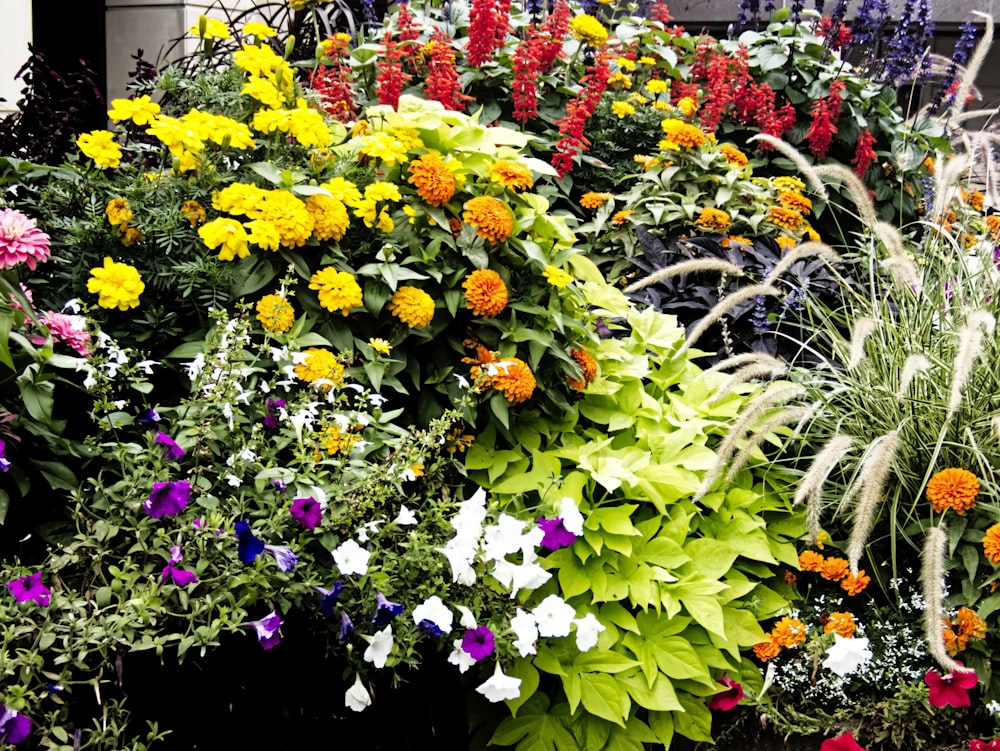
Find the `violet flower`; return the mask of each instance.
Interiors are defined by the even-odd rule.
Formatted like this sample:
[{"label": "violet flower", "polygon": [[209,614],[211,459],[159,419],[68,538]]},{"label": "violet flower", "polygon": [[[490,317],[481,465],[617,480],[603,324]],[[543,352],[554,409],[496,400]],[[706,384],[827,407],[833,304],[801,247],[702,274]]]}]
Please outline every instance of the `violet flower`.
[{"label": "violet flower", "polygon": [[377,626],[381,627],[386,625],[403,612],[404,606],[401,604],[388,601],[381,592],[377,592],[377,602],[375,614],[372,623]]},{"label": "violet flower", "polygon": [[273,609],[269,614],[262,619],[244,624],[245,626],[254,628],[260,645],[267,651],[278,645],[281,639],[279,631],[281,624],[281,619]]},{"label": "violet flower", "polygon": [[162,482],[154,484],[148,499],[144,504],[147,514],[153,518],[161,518],[179,513],[187,504],[190,496],[191,488],[188,482],[183,480],[174,482]]},{"label": "violet flower", "polygon": [[9,582],[5,585],[11,592],[17,602],[25,602],[32,599],[40,606],[45,607],[50,603],[51,591],[43,585],[41,579],[42,573],[38,571]]},{"label": "violet flower", "polygon": [[28,717],[17,711],[0,704],[0,743],[18,744],[27,738],[30,733],[32,721]]},{"label": "violet flower", "polygon": [[269,399],[266,404],[267,415],[263,418],[262,422],[264,427],[269,430],[274,430],[278,428],[279,422],[280,410],[285,407],[286,402],[282,399]]},{"label": "violet flower", "polygon": [[174,564],[182,560],[183,556],[179,546],[173,546],[171,550],[171,557],[162,572],[161,577],[164,580],[171,579],[176,586],[181,587],[198,582],[198,578],[193,572],[186,570],[177,568]]},{"label": "violet flower", "polygon": [[5,454],[6,444],[1,438],[0,441],[0,471],[7,472],[11,466],[11,462],[7,459]]},{"label": "violet flower", "polygon": [[330,589],[318,587],[313,588],[322,595],[320,606],[321,612],[324,618],[332,618],[334,606],[343,588],[341,581],[335,581]]},{"label": "violet flower", "polygon": [[487,626],[480,626],[478,627],[466,630],[463,636],[461,645],[463,651],[470,655],[474,660],[479,661],[492,654],[495,650],[495,636]]},{"label": "violet flower", "polygon": [[538,524],[544,533],[544,536],[539,544],[546,549],[553,551],[572,545],[577,536],[565,527],[564,521],[560,516],[554,519],[538,518]]},{"label": "violet flower", "polygon": [[341,626],[339,632],[339,640],[343,640],[347,636],[354,632],[354,627],[350,618],[346,612],[342,610],[341,615]]},{"label": "violet flower", "polygon": [[149,408],[142,411],[136,419],[136,422],[141,425],[148,426],[156,424],[160,422],[160,417],[154,408]]},{"label": "violet flower", "polygon": [[170,461],[174,461],[186,455],[187,452],[182,448],[171,438],[165,433],[161,431],[157,433],[153,443],[164,445],[164,459]]},{"label": "violet flower", "polygon": [[238,539],[238,557],[240,561],[247,564],[251,563],[260,555],[265,551],[265,544],[253,534],[247,521],[241,520],[235,524],[235,533]]},{"label": "violet flower", "polygon": [[320,524],[322,517],[322,508],[318,502],[312,497],[294,498],[290,510],[291,516],[298,521],[301,526],[308,531],[314,529]]},{"label": "violet flower", "polygon": [[294,569],[299,560],[290,547],[285,546],[268,545],[264,544],[264,551],[272,555],[281,571],[287,573]]}]

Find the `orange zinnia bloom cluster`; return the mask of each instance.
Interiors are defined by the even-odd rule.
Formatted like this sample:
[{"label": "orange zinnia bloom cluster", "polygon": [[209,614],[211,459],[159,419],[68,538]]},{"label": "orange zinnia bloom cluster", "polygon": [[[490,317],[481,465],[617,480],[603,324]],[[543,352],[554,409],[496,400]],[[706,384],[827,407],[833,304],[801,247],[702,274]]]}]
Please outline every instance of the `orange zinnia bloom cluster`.
[{"label": "orange zinnia bloom cluster", "polygon": [[863,569],[858,571],[857,577],[850,573],[850,564],[846,559],[834,556],[826,557],[815,551],[805,551],[799,555],[799,566],[802,571],[819,573],[824,579],[835,582],[840,582],[841,588],[851,595],[861,592],[870,582],[870,578]]},{"label": "orange zinnia bloom cluster", "polygon": [[753,648],[756,656],[762,661],[766,661],[775,657],[780,653],[781,649],[794,647],[804,642],[807,637],[806,627],[799,619],[785,616],[775,624],[770,633],[766,635],[766,640],[757,644]]},{"label": "orange zinnia bloom cluster", "polygon": [[711,207],[703,207],[697,219],[693,223],[698,227],[707,230],[717,232],[724,232],[729,226],[731,222],[730,216],[727,212]]},{"label": "orange zinnia bloom cluster", "polygon": [[949,618],[945,617],[944,622],[943,635],[946,647],[950,655],[954,657],[959,651],[964,651],[970,639],[983,639],[986,635],[986,623],[971,609],[963,606],[959,609],[954,624]]},{"label": "orange zinnia bloom cluster", "polygon": [[434,206],[442,206],[454,196],[456,188],[456,179],[438,154],[429,153],[413,161],[409,166],[410,176],[407,181],[415,186],[418,194],[427,204]]},{"label": "orange zinnia bloom cluster", "polygon": [[835,632],[844,638],[848,638],[852,637],[856,629],[856,624],[851,613],[847,612],[832,612],[827,615],[823,628],[825,633]]},{"label": "orange zinnia bloom cluster", "polygon": [[1000,242],[1000,215],[994,214],[987,216],[985,220],[986,228],[993,240]]},{"label": "orange zinnia bloom cluster", "polygon": [[582,379],[574,379],[570,377],[566,379],[571,388],[581,391],[591,382],[596,378],[598,368],[597,363],[591,355],[584,350],[576,349],[571,349],[570,354],[573,360],[580,366],[582,373]]},{"label": "orange zinnia bloom cluster", "polygon": [[950,508],[960,515],[974,506],[980,487],[979,481],[975,474],[964,469],[958,468],[947,468],[935,474],[928,482],[926,490],[926,495],[936,513],[941,513]]},{"label": "orange zinnia bloom cluster", "polygon": [[612,194],[604,192],[586,192],[581,197],[579,202],[581,207],[590,209],[594,209],[599,207],[612,198]]},{"label": "orange zinnia bloom cluster", "polygon": [[479,269],[470,273],[465,279],[462,286],[467,303],[466,307],[472,310],[473,314],[480,317],[493,317],[499,314],[506,307],[508,300],[508,289],[497,272],[491,269]]},{"label": "orange zinnia bloom cluster", "polygon": [[747,166],[748,162],[748,158],[745,153],[736,147],[729,144],[723,144],[719,146],[719,150],[726,158],[729,163],[740,168]]},{"label": "orange zinnia bloom cluster", "polygon": [[493,197],[485,196],[479,196],[469,200],[464,204],[463,220],[476,228],[476,234],[493,244],[504,241],[512,235],[514,227],[512,211],[506,204]]},{"label": "orange zinnia bloom cluster", "polygon": [[525,190],[533,187],[533,179],[530,169],[520,164],[506,160],[497,160],[489,168],[491,181],[499,184],[506,188],[517,190]]},{"label": "orange zinnia bloom cluster", "polygon": [[776,225],[791,230],[797,230],[801,228],[804,220],[802,214],[793,209],[781,207],[771,207],[768,212],[767,220]]}]

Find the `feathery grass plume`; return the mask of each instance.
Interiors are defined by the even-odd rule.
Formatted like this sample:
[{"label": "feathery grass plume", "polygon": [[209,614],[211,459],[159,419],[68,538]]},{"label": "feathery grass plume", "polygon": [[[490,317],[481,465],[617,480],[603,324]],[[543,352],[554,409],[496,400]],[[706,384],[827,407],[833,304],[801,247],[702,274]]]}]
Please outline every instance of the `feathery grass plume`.
[{"label": "feathery grass plume", "polygon": [[732,368],[752,364],[780,366],[784,367],[785,363],[781,360],[765,353],[759,352],[748,352],[734,355],[716,363],[702,372],[701,375],[703,377],[707,375]]},{"label": "feathery grass plume", "polygon": [[716,462],[707,472],[700,487],[691,499],[697,501],[704,497],[712,488],[735,451],[736,444],[763,415],[770,409],[806,393],[804,387],[796,384],[783,384],[769,389],[750,401],[716,449]]},{"label": "feathery grass plume", "polygon": [[865,317],[860,317],[855,322],[849,347],[849,357],[847,365],[847,370],[853,370],[861,361],[865,356],[865,343],[868,337],[878,326],[878,322],[871,318]]},{"label": "feathery grass plume", "polygon": [[680,262],[658,270],[625,288],[624,293],[631,293],[651,285],[679,275],[707,271],[715,271],[738,277],[743,276],[743,270],[734,264],[718,259],[696,259]]},{"label": "feathery grass plume", "polygon": [[914,378],[919,374],[926,373],[931,369],[932,365],[931,361],[924,355],[919,353],[909,354],[904,363],[900,379],[900,384],[896,394],[897,398],[904,399]]},{"label": "feathery grass plume", "polygon": [[945,578],[945,560],[947,541],[947,536],[944,524],[927,528],[922,555],[921,582],[925,604],[924,615],[925,637],[927,641],[929,653],[948,673],[963,669],[948,654],[944,641],[942,625],[944,619],[943,598],[942,590]]},{"label": "feathery grass plume", "polygon": [[863,457],[854,483],[845,496],[844,503],[858,495],[858,502],[854,510],[852,527],[848,538],[847,555],[852,573],[857,574],[860,559],[875,520],[876,512],[887,480],[891,472],[892,465],[901,443],[898,430],[894,430],[875,440],[878,444],[870,447]]},{"label": "feathery grass plume", "polygon": [[959,80],[959,85],[955,94],[949,116],[953,117],[959,114],[964,109],[966,100],[980,71],[992,44],[994,32],[994,22],[991,15],[974,10],[971,14],[981,17],[985,24],[983,35],[973,51],[967,63],[964,75]]},{"label": "feathery grass plume", "polygon": [[872,200],[867,188],[861,180],[856,176],[852,170],[841,164],[825,164],[812,167],[819,177],[831,177],[839,180],[856,204],[861,218],[865,225],[873,227],[878,221]]},{"label": "feathery grass plume", "polygon": [[697,325],[691,332],[684,343],[674,354],[674,358],[684,355],[711,326],[735,307],[741,303],[759,296],[767,296],[776,297],[782,293],[779,289],[769,284],[760,284],[743,288],[732,295],[718,302]]},{"label": "feathery grass plume", "polygon": [[984,335],[992,335],[995,329],[996,321],[992,314],[985,310],[978,310],[969,314],[959,332],[959,341],[952,373],[952,382],[947,414],[947,418],[951,417],[960,405],[964,390],[975,364],[975,360],[981,354]]},{"label": "feathery grass plume", "polygon": [[981,118],[992,118],[998,114],[1000,114],[1000,108],[995,108],[993,109],[985,109],[965,112],[955,116],[952,122],[955,124],[961,124],[970,120]]},{"label": "feathery grass plume", "polygon": [[800,481],[793,500],[793,505],[806,504],[807,533],[811,539],[815,539],[820,530],[820,520],[822,508],[822,489],[830,473],[853,447],[854,438],[845,434],[837,434],[830,439],[819,452]]},{"label": "feathery grass plume", "polygon": [[775,363],[759,362],[753,362],[746,365],[733,372],[729,378],[721,384],[706,404],[710,405],[716,404],[731,392],[738,385],[757,378],[770,380],[784,375],[788,369],[785,363],[775,358],[770,358]]},{"label": "feathery grass plume", "polygon": [[962,154],[957,154],[948,159],[942,159],[939,152],[936,162],[940,165],[935,174],[933,191],[935,206],[939,208],[933,214],[934,221],[938,226],[938,231],[947,235],[941,226],[945,223],[942,216],[947,212],[952,201],[959,193],[964,174],[969,165],[968,155]]},{"label": "feathery grass plume", "polygon": [[818,241],[806,241],[788,251],[782,258],[771,270],[768,275],[768,279],[772,280],[778,278],[794,264],[800,260],[813,256],[821,256],[831,263],[841,261],[840,257],[833,248],[826,244]]},{"label": "feathery grass plume", "polygon": [[815,171],[816,167],[807,160],[804,155],[787,142],[783,140],[764,133],[760,133],[748,139],[748,141],[761,141],[767,144],[787,157],[798,167],[800,172],[805,178],[816,194],[825,199],[828,197],[826,185],[820,180],[818,175]]},{"label": "feathery grass plume", "polygon": [[894,283],[901,288],[916,291],[920,286],[920,280],[916,265],[907,254],[904,240],[898,229],[889,223],[879,220],[871,227],[889,253],[889,257],[883,263],[893,276]]},{"label": "feathery grass plume", "polygon": [[813,412],[805,407],[789,407],[769,418],[756,429],[749,437],[747,443],[733,458],[724,479],[725,483],[731,481],[746,464],[750,457],[767,439],[773,435],[776,429],[794,422],[800,422]]}]

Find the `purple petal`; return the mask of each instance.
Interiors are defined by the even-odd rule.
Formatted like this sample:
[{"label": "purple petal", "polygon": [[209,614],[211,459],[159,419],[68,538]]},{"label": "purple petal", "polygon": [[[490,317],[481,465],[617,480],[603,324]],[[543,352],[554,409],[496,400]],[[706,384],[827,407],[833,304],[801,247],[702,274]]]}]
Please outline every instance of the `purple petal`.
[{"label": "purple petal", "polygon": [[161,431],[157,433],[154,442],[164,446],[164,458],[171,461],[176,460],[186,455],[187,452],[183,449],[171,438],[166,434]]},{"label": "purple petal", "polygon": [[576,539],[576,535],[565,528],[564,521],[561,517],[556,519],[538,518],[538,524],[544,533],[540,545],[549,550],[557,550],[572,545]]},{"label": "purple petal", "polygon": [[253,562],[258,556],[264,552],[265,546],[261,540],[255,537],[250,529],[248,522],[241,520],[236,523],[235,528],[235,533],[239,541],[238,550],[238,557],[240,561],[247,564]]},{"label": "purple petal", "polygon": [[162,578],[165,580],[170,578],[176,586],[183,587],[198,582],[198,578],[193,572],[186,570],[177,568],[171,560],[164,568],[162,572]]},{"label": "purple petal", "polygon": [[264,545],[264,550],[273,556],[280,570],[287,573],[294,569],[298,562],[298,558],[289,547],[285,546]]},{"label": "purple petal", "polygon": [[294,498],[290,511],[291,516],[297,520],[304,529],[309,530],[315,529],[320,523],[322,519],[322,509],[319,503],[313,497]]},{"label": "purple petal", "polygon": [[42,574],[40,571],[19,578],[7,583],[6,587],[10,590],[17,602],[25,602],[33,599],[39,606],[46,607],[50,601],[51,592],[41,581]]},{"label": "purple petal", "polygon": [[390,602],[379,592],[377,592],[377,602],[375,614],[372,623],[377,626],[381,627],[386,625],[403,612],[404,608],[402,604]]},{"label": "purple petal", "polygon": [[175,482],[162,482],[154,484],[148,499],[144,505],[148,515],[153,518],[160,518],[173,515],[180,512],[187,504],[190,496],[191,488],[187,481],[179,481]]},{"label": "purple petal", "polygon": [[474,629],[467,629],[463,635],[462,644],[462,649],[474,659],[478,661],[492,654],[495,650],[495,637],[489,628],[485,626],[480,626]]},{"label": "purple petal", "polygon": [[26,739],[30,733],[32,723],[30,719],[18,711],[8,708],[0,703],[0,743],[5,742],[15,746]]}]

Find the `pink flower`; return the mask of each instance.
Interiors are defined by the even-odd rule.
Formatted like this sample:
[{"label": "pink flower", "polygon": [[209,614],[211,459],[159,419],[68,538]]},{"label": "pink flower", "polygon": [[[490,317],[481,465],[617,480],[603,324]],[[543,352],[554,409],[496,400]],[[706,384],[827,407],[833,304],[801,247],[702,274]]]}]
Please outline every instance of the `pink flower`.
[{"label": "pink flower", "polygon": [[[78,354],[86,357],[91,351],[91,336],[87,328],[86,319],[82,316],[70,315],[49,311],[42,315],[40,322],[48,328],[55,342],[64,342]],[[36,344],[42,344],[45,338],[33,337],[32,342]]]},{"label": "pink flower", "polygon": [[745,694],[741,684],[729,678],[727,673],[717,681],[728,689],[713,696],[708,703],[708,707],[712,710],[729,711],[736,707]]},{"label": "pink flower", "polygon": [[866,751],[856,741],[851,732],[846,732],[832,739],[824,740],[819,751]]},{"label": "pink flower", "polygon": [[1000,739],[994,739],[990,741],[981,741],[977,739],[970,740],[969,751],[1000,751]]},{"label": "pink flower", "polygon": [[968,692],[977,685],[978,677],[972,669],[965,669],[953,671],[946,676],[942,676],[936,671],[932,669],[925,674],[925,682],[929,688],[928,700],[932,706],[939,707],[950,705],[956,707],[965,707],[970,706],[970,700]]},{"label": "pink flower", "polygon": [[2,209],[0,213],[0,268],[11,268],[24,261],[31,270],[36,269],[36,264],[47,260],[50,253],[50,238],[46,233],[38,229],[34,221],[19,211],[10,209]]}]

